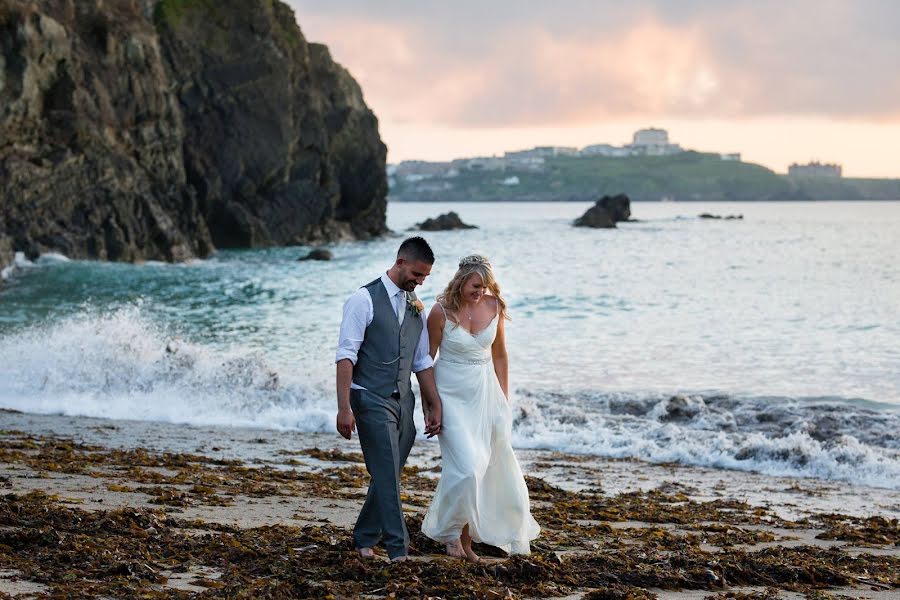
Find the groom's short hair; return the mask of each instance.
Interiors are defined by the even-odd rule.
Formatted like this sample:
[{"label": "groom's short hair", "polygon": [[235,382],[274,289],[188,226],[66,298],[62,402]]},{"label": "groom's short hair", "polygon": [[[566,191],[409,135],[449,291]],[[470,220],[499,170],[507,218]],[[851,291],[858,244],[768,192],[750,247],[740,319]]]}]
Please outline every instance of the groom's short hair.
[{"label": "groom's short hair", "polygon": [[414,236],[403,241],[398,250],[397,256],[406,260],[424,262],[428,264],[433,264],[435,259],[433,252],[431,248],[425,239],[419,236]]}]

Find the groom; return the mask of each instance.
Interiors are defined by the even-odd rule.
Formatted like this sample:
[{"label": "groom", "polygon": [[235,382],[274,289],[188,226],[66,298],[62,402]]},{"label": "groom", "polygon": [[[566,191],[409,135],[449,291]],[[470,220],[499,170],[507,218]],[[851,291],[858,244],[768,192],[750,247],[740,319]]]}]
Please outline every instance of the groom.
[{"label": "groom", "polygon": [[394,264],[385,274],[357,290],[345,303],[336,358],[336,379],[338,410],[336,421],[337,431],[348,440],[356,428],[370,478],[367,496],[355,526],[353,536],[357,550],[362,558],[373,558],[373,547],[382,539],[391,561],[406,560],[409,540],[400,497],[400,474],[413,444],[416,433],[413,418],[415,400],[410,381],[411,372],[415,372],[420,386],[425,422],[425,433],[430,437],[441,432],[441,403],[435,384],[423,305],[413,293],[430,273],[434,260],[433,251],[422,237],[411,237],[401,244]]}]

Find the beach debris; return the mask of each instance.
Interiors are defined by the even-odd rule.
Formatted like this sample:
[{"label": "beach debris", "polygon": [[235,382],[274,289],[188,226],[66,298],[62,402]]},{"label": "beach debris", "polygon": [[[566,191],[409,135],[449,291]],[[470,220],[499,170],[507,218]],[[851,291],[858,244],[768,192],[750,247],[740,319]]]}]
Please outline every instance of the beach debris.
[{"label": "beach debris", "polygon": [[[48,493],[18,489],[12,476],[13,492],[0,497],[0,567],[46,587],[48,597],[194,598],[350,598],[368,595],[399,598],[547,598],[582,592],[591,599],[646,600],[657,597],[648,589],[709,591],[716,600],[769,600],[768,590],[798,592],[816,600],[838,598],[827,591],[851,585],[900,592],[900,557],[896,554],[870,554],[810,546],[752,548],[776,538],[768,528],[810,526],[781,520],[766,509],[735,500],[696,501],[676,486],[611,495],[566,490],[535,477],[527,478],[535,516],[544,528],[529,556],[507,556],[501,550],[480,544],[476,551],[485,558],[476,564],[444,557],[444,547],[421,533],[421,513],[407,515],[412,560],[401,563],[360,560],[354,550],[349,529],[323,524],[246,527],[181,518],[167,510],[237,501],[239,497],[351,498],[361,502],[369,476],[359,463],[311,470],[277,469],[199,455],[110,449],[65,439],[8,432],[0,436],[0,461],[24,471],[90,476],[121,494],[150,494],[154,507],[90,510]],[[859,546],[868,534],[876,544],[896,543],[896,520],[856,519],[840,515],[813,515],[809,521],[828,526],[824,535],[845,536]],[[404,493],[427,499],[436,482],[417,468],[404,469]],[[729,587],[764,585],[767,590],[743,597]],[[347,457],[311,447],[303,455]],[[168,583],[184,573],[192,591]]]},{"label": "beach debris", "polygon": [[819,524],[827,528],[825,532],[817,535],[817,539],[823,539],[848,541],[861,546],[876,546],[887,545],[900,546],[900,521],[879,516],[864,518],[849,517],[844,515],[832,514],[822,514],[808,520],[812,524]]},{"label": "beach debris", "polygon": [[334,449],[324,450],[317,447],[300,450],[299,453],[316,459],[321,461],[332,462],[346,462],[363,463],[364,459],[362,453],[352,452],[344,452],[338,449]]}]

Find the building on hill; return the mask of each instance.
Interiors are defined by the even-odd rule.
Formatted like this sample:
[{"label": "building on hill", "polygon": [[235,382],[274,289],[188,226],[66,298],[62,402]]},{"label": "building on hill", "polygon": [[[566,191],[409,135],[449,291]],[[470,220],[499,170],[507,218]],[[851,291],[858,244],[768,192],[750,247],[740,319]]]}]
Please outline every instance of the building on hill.
[{"label": "building on hill", "polygon": [[626,147],[630,150],[632,155],[645,156],[664,156],[683,152],[679,144],[670,144],[667,131],[663,129],[651,128],[639,130],[634,133],[632,144]]},{"label": "building on hill", "polygon": [[825,177],[838,178],[842,177],[842,166],[835,163],[820,163],[817,161],[813,161],[803,165],[795,163],[790,165],[788,171],[788,176],[799,177]]},{"label": "building on hill", "polygon": [[631,155],[631,150],[626,147],[618,147],[608,144],[593,144],[586,147],[579,151],[579,156],[594,156],[617,157],[626,157]]},{"label": "building on hill", "polygon": [[486,171],[505,170],[507,165],[503,158],[495,156],[489,157],[478,157],[462,159],[456,159],[450,164],[455,167],[473,171]]},{"label": "building on hill", "polygon": [[669,144],[668,133],[665,129],[649,128],[636,131],[633,135],[632,146],[665,146]]},{"label": "building on hill", "polygon": [[449,162],[431,162],[419,160],[407,160],[395,165],[388,165],[388,174],[400,177],[406,177],[411,175],[429,177],[434,177],[443,175],[451,166]]},{"label": "building on hill", "polygon": [[556,146],[541,146],[527,150],[508,152],[504,153],[504,158],[508,159],[541,158],[550,158],[560,156],[574,156],[578,154],[578,149],[574,147]]}]

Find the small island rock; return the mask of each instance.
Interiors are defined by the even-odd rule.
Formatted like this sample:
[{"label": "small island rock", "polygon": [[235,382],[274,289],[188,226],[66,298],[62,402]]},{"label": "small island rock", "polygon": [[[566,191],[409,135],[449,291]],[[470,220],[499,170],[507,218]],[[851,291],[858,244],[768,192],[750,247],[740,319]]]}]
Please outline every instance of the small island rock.
[{"label": "small island rock", "polygon": [[580,227],[603,228],[616,228],[616,222],[624,221],[628,221],[630,217],[630,199],[625,194],[619,194],[614,196],[605,195],[596,202],[593,206],[574,222],[574,225]]},{"label": "small island rock", "polygon": [[313,249],[305,256],[299,258],[298,261],[305,261],[309,260],[324,261],[333,260],[333,254],[329,250],[323,249]]},{"label": "small island rock", "polygon": [[460,229],[476,229],[476,226],[464,223],[456,212],[452,211],[434,218],[430,218],[423,222],[418,224],[413,228],[425,231],[440,231]]},{"label": "small island rock", "polygon": [[699,218],[704,219],[713,219],[736,220],[743,220],[743,214],[722,216],[708,213],[703,213],[699,215]]}]

